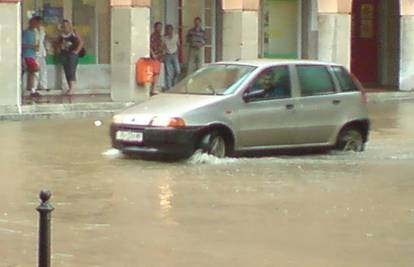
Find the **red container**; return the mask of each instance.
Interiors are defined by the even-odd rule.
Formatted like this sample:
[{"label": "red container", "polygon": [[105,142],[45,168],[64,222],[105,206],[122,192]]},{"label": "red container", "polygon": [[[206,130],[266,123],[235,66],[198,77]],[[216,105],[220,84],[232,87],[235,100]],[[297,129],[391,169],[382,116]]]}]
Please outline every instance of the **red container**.
[{"label": "red container", "polygon": [[153,83],[154,81],[154,76],[159,74],[160,72],[160,62],[157,60],[149,58],[141,58],[137,61],[136,66],[136,81],[138,85],[142,85],[148,83]]}]

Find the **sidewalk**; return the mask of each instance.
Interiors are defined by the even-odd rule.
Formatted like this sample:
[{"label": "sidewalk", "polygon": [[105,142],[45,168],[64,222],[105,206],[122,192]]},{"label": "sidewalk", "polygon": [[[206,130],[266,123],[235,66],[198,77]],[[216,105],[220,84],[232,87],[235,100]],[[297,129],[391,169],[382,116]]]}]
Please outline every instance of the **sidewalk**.
[{"label": "sidewalk", "polygon": [[[110,116],[114,113],[123,109],[133,104],[134,103],[112,102],[109,95],[81,95],[79,96],[44,96],[36,103],[31,101],[31,98],[24,98],[24,104],[20,110],[16,107],[0,107],[0,121],[9,120],[45,119],[56,118],[71,118],[92,117],[102,118]],[[397,91],[389,91],[374,89],[367,89],[368,103],[374,103],[388,101],[401,101],[414,99],[414,91],[409,92]]]},{"label": "sidewalk", "polygon": [[110,116],[114,113],[127,107],[134,103],[116,102],[112,102],[110,95],[89,95],[67,96],[43,96],[35,101],[29,97],[23,97],[23,104],[20,111],[17,106],[9,107],[0,107],[0,121],[5,120],[16,120],[39,119],[62,118],[66,118],[95,117],[102,118]]},{"label": "sidewalk", "polygon": [[365,90],[367,94],[368,98],[368,102],[372,103],[388,101],[395,100],[407,100],[414,99],[414,91],[402,91],[385,89],[371,88],[366,88]]}]

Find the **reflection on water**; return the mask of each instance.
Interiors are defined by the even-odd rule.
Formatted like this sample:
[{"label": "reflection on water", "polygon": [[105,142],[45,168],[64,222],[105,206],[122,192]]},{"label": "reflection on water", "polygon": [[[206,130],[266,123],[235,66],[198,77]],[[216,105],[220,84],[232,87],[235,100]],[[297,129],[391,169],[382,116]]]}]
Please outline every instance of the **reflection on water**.
[{"label": "reflection on water", "polygon": [[173,193],[171,184],[169,182],[171,181],[165,181],[165,182],[159,185],[159,194],[160,214],[163,219],[169,224],[176,224],[176,223],[173,218],[174,217],[170,214],[172,207],[172,202],[174,195]]}]

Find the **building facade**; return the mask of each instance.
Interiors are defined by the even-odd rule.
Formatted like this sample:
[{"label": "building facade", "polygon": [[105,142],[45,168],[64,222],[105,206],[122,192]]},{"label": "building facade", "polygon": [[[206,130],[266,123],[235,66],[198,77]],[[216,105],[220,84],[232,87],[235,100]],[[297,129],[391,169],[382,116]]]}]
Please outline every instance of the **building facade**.
[{"label": "building facade", "polygon": [[[179,55],[184,66],[186,62],[187,48],[185,44],[185,34],[192,26],[195,17],[201,17],[207,36],[207,43],[204,52],[204,63],[225,60],[260,58],[303,58],[337,62],[346,65],[367,86],[414,90],[414,1],[408,0],[24,0],[0,0],[0,79],[2,86],[0,93],[0,106],[20,105],[21,101],[21,31],[27,24],[28,18],[35,13],[43,15],[49,39],[53,40],[58,34],[57,24],[64,18],[71,19],[85,41],[87,54],[82,60],[78,71],[79,77],[78,93],[98,92],[111,94],[113,101],[141,101],[148,97],[148,89],[138,87],[135,82],[135,63],[138,59],[149,55],[149,39],[153,23],[157,21],[174,26],[183,44]],[[51,48],[48,57],[49,84],[52,89],[62,89],[63,85],[60,67]]]}]

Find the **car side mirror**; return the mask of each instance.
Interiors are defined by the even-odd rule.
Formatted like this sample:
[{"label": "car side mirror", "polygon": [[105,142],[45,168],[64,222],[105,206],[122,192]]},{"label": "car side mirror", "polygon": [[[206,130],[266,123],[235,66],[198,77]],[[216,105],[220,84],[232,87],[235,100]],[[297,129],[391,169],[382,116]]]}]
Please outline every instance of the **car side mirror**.
[{"label": "car side mirror", "polygon": [[243,97],[244,101],[249,102],[253,99],[257,98],[262,97],[265,95],[265,90],[263,89],[258,89],[260,90],[256,90],[249,92],[244,93]]}]

